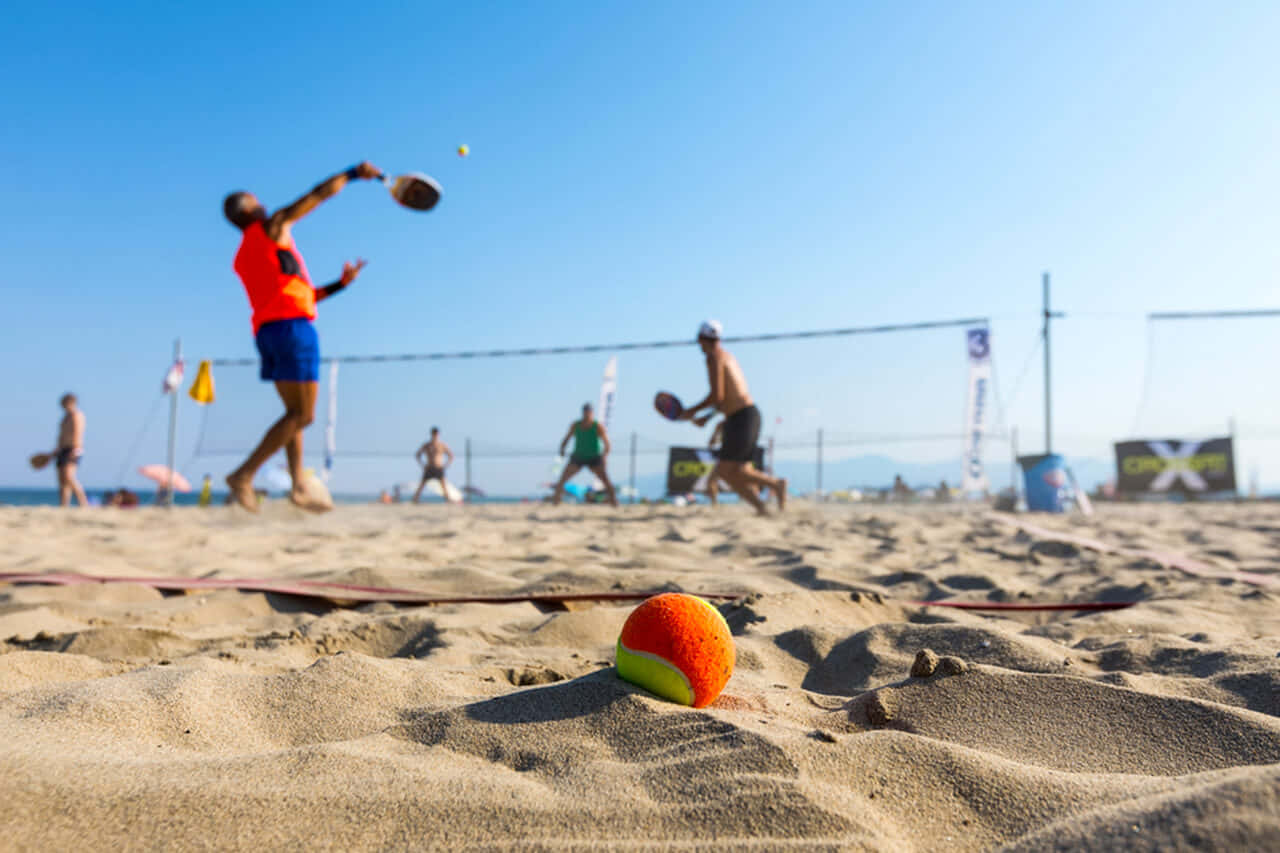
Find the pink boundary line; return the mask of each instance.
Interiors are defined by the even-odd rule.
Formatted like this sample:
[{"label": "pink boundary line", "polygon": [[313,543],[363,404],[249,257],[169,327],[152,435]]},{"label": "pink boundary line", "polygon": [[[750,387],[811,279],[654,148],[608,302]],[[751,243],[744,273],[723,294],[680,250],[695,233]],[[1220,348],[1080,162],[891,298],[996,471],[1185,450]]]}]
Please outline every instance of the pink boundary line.
[{"label": "pink boundary line", "polygon": [[[195,590],[226,589],[291,595],[340,602],[388,602],[423,605],[482,603],[559,603],[569,601],[640,601],[659,594],[663,590],[603,593],[549,593],[476,596],[437,596],[417,590],[316,581],[273,581],[265,579],[218,578],[109,577],[72,573],[0,573],[0,583],[52,585],[69,585],[134,583],[162,590]],[[1136,602],[1031,603],[938,600],[901,602],[908,605],[927,607],[947,607],[966,610],[1025,611],[1111,610],[1131,607]],[[743,593],[694,593],[705,599],[732,600],[744,597]]]},{"label": "pink boundary line", "polygon": [[1013,521],[996,516],[998,521],[1012,525],[1032,535],[1045,539],[1066,542],[1101,553],[1149,559],[1165,567],[1176,569],[1188,574],[1202,578],[1235,580],[1259,586],[1270,587],[1280,586],[1280,577],[1251,572],[1218,569],[1174,551],[1140,549],[1128,548],[1109,544],[1096,539],[1041,527],[1020,521]]}]

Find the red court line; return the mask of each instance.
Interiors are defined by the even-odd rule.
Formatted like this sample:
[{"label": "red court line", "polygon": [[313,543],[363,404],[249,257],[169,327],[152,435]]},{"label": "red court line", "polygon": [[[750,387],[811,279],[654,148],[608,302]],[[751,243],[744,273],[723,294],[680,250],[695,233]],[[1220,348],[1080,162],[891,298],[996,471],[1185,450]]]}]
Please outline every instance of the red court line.
[{"label": "red court line", "polygon": [[[641,601],[668,590],[597,593],[526,593],[499,595],[442,596],[412,589],[304,580],[281,581],[247,578],[186,578],[130,576],[98,576],[75,573],[0,573],[0,583],[55,585],[111,584],[127,583],[138,584],[161,590],[200,590],[223,589],[282,594],[344,602],[388,602],[419,605],[479,603],[552,603],[580,601]],[[730,600],[742,597],[741,593],[699,593],[695,594],[707,599]]]},{"label": "red court line", "polygon": [[[195,590],[230,589],[291,595],[340,602],[387,602],[418,605],[536,603],[642,601],[666,590],[598,593],[547,593],[494,595],[440,596],[418,590],[316,581],[276,581],[265,579],[225,578],[186,578],[98,576],[75,573],[0,573],[0,583],[54,585],[110,584],[131,583],[162,590]],[[968,610],[1019,611],[1110,610],[1132,606],[1135,602],[1028,603],[938,600],[901,602],[912,606],[945,607]],[[742,598],[744,593],[700,593],[693,593],[705,599],[726,601]]]}]

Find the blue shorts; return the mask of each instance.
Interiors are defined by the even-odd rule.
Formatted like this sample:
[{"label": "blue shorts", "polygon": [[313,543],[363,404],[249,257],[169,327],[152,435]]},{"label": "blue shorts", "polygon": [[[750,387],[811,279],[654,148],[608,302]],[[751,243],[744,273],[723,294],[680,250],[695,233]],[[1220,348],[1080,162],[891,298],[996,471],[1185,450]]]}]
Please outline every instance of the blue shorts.
[{"label": "blue shorts", "polygon": [[256,337],[256,344],[261,357],[260,377],[263,381],[318,382],[320,366],[319,340],[312,321],[304,318],[267,322],[259,328]]}]

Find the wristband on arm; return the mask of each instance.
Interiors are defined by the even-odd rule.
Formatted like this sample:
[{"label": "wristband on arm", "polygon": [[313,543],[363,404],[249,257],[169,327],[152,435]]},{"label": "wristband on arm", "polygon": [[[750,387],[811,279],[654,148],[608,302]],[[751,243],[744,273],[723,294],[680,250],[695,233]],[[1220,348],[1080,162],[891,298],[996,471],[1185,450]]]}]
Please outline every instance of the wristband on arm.
[{"label": "wristband on arm", "polygon": [[338,281],[317,289],[319,293],[323,295],[322,298],[327,298],[341,291],[347,287],[347,284]]},{"label": "wristband on arm", "polygon": [[351,167],[343,173],[348,180],[349,181],[354,181],[360,178],[357,166]]}]

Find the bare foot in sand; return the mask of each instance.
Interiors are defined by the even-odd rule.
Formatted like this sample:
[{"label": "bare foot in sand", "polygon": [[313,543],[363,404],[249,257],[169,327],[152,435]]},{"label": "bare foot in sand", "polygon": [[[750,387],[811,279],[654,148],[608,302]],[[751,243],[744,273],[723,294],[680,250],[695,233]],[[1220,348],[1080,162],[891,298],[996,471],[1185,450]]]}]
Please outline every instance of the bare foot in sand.
[{"label": "bare foot in sand", "polygon": [[230,491],[230,495],[233,501],[248,511],[256,513],[258,509],[257,496],[254,491],[251,478],[239,477],[234,474],[227,477],[225,481]]},{"label": "bare foot in sand", "polygon": [[785,479],[780,479],[778,488],[776,490],[776,494],[779,511],[785,510],[787,495],[788,481]]},{"label": "bare foot in sand", "polygon": [[333,510],[332,504],[320,497],[311,494],[305,487],[295,485],[289,496],[289,500],[296,506],[308,512],[321,513]]}]

